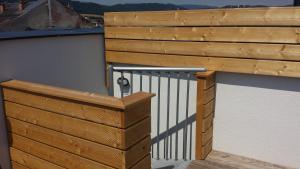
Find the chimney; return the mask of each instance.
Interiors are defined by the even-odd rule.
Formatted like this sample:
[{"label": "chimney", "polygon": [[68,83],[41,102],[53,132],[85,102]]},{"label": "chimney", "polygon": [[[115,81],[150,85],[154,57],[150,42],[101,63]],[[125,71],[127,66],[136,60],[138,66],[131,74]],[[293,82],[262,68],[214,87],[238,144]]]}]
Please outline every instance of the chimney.
[{"label": "chimney", "polygon": [[24,10],[25,6],[25,0],[20,0],[19,3],[18,9],[20,12]]}]

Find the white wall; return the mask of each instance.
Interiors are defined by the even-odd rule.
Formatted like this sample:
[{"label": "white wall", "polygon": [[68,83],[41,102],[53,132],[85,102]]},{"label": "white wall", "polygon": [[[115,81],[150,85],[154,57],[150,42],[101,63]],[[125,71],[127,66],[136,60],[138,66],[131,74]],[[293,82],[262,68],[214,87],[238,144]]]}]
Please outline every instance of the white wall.
[{"label": "white wall", "polygon": [[217,150],[248,157],[290,167],[300,168],[300,79],[292,78],[261,76],[224,73],[217,73],[217,88],[216,111],[214,126],[214,141],[213,148]]},{"label": "white wall", "polygon": [[[58,37],[38,38],[28,39],[6,40],[0,41],[0,81],[12,79],[24,80],[79,90],[97,93],[107,94],[104,84],[105,80],[104,73],[104,64],[103,35],[98,34],[96,35],[64,36]],[[7,135],[5,127],[3,110],[1,101],[0,102],[0,164],[3,169],[9,169],[9,161],[7,147]],[[2,99],[0,94],[0,101]]]}]

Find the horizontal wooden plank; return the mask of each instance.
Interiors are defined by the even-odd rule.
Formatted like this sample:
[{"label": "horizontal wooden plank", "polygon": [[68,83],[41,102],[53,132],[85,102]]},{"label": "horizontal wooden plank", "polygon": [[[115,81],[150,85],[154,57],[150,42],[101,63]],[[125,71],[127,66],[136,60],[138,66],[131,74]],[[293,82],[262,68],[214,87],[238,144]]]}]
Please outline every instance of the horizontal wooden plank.
[{"label": "horizontal wooden plank", "polygon": [[132,169],[151,169],[151,155],[149,154],[145,157],[131,168]]},{"label": "horizontal wooden plank", "polygon": [[205,118],[211,114],[214,113],[215,109],[215,99],[212,100],[206,104],[202,106],[204,106],[203,115],[202,113],[203,117],[204,118]]},{"label": "horizontal wooden plank", "polygon": [[60,132],[92,141],[102,144],[114,147],[125,149],[127,147],[123,147],[125,144],[122,139],[122,137],[125,137],[125,130],[103,125],[74,118],[57,114],[39,109],[34,108],[10,102],[5,102],[6,116],[10,117],[34,124]]},{"label": "horizontal wooden plank", "polygon": [[82,92],[68,89],[39,84],[15,80],[5,82],[1,83],[1,86],[25,91],[44,95],[51,96],[64,99],[68,99],[81,102],[86,103],[94,104],[102,106],[107,106],[113,108],[124,109],[124,105],[122,101],[119,99],[112,97],[99,95],[91,93],[86,92]]},{"label": "horizontal wooden plank", "polygon": [[[136,123],[142,119],[143,119],[150,116],[151,114],[151,98],[145,96],[146,93],[136,93],[138,94],[128,96],[123,98],[122,100],[126,106],[126,109],[125,109],[123,114],[122,115],[124,116],[123,120],[124,124],[121,126],[127,126],[125,127],[131,126],[131,125]],[[145,131],[147,133],[148,131],[149,130]],[[147,94],[148,96],[150,95],[148,94]],[[152,95],[150,96],[155,96],[153,95]]]},{"label": "horizontal wooden plank", "polygon": [[296,27],[105,27],[105,38],[118,39],[128,39],[151,40],[156,40],[179,41],[197,41],[208,42],[206,41],[215,42],[237,42],[260,43],[289,43],[296,44],[300,42],[299,36],[300,28]]},{"label": "horizontal wooden plank", "polygon": [[203,100],[204,98],[203,104],[206,104],[215,98],[215,93],[216,95],[215,90],[216,92],[216,88],[217,87],[213,86],[205,90],[204,91],[204,96]]},{"label": "horizontal wooden plank", "polygon": [[213,121],[214,115],[212,112],[208,117],[204,118],[202,124],[202,132],[206,132],[213,124]]},{"label": "horizontal wooden plank", "polygon": [[11,165],[12,169],[29,169],[29,168],[17,163],[13,161],[11,161]]},{"label": "horizontal wooden plank", "polygon": [[105,26],[226,26],[255,26],[259,25],[268,26],[300,26],[300,7],[269,7],[267,8],[255,8],[233,9],[219,9],[197,10],[169,11],[147,12],[121,12],[105,13]]},{"label": "horizontal wooden plank", "polygon": [[204,160],[209,154],[212,150],[212,145],[213,147],[212,143],[213,145],[213,140],[211,139],[207,144],[202,147],[202,151],[204,159],[203,157]]},{"label": "horizontal wooden plank", "polygon": [[14,161],[22,165],[31,169],[63,169],[63,167],[61,167],[52,163],[49,162],[41,159],[19,150],[11,147],[10,149],[10,153],[12,161]]},{"label": "horizontal wooden plank", "polygon": [[[101,106],[94,105],[84,104],[77,102],[73,102],[69,100],[59,99],[31,93],[5,88],[4,91],[4,99],[13,102],[41,109],[58,113],[64,115],[77,118],[94,122],[111,126],[121,128],[125,128],[142,119],[149,115],[148,108],[141,102],[145,102],[149,101],[153,95],[151,94],[140,92],[141,93],[136,93],[127,98],[127,97],[123,98],[122,102],[124,102],[125,110],[111,109]],[[144,107],[143,111],[140,106],[136,105],[141,103]],[[134,112],[138,110],[141,112]],[[129,101],[134,100],[136,101]]]},{"label": "horizontal wooden plank", "polygon": [[150,122],[150,117],[125,130],[91,122],[70,117],[61,115],[55,113],[42,110],[6,101],[5,103],[6,115],[13,118],[17,119],[33,124],[67,134],[77,137],[92,141],[113,147],[119,148],[124,150],[128,148],[134,144],[139,140],[143,138],[149,134],[151,129]]},{"label": "horizontal wooden plank", "polygon": [[[127,151],[125,153],[125,158],[124,169],[130,169],[137,163],[143,159],[146,155],[150,153],[151,149],[151,140],[150,135],[149,135]],[[145,166],[146,168],[148,167],[146,166]]]},{"label": "horizontal wooden plank", "polygon": [[10,118],[7,118],[10,131],[15,134],[32,139],[34,140],[48,145],[77,155],[82,157],[96,161],[103,164],[111,166],[117,168],[122,168],[122,163],[123,165],[125,151],[123,151],[89,141],[58,132],[48,129],[40,127],[35,125]]},{"label": "horizontal wooden plank", "polygon": [[30,93],[11,89],[4,88],[3,91],[5,100],[37,108],[53,112],[72,117],[86,120],[117,127],[123,127],[121,123],[122,111],[112,109],[112,110],[100,106],[86,105],[77,102],[73,102],[66,100],[62,100],[45,96]]},{"label": "horizontal wooden plank", "polygon": [[279,76],[296,77],[300,77],[300,62],[283,61],[263,60],[245,59],[229,58],[207,57],[192,56],[180,55],[152,54],[140,53],[126,52],[122,52],[106,51],[107,62],[114,63],[119,63],[132,64],[154,66],[191,67],[205,67],[209,70],[226,72],[230,72],[254,74],[266,75]]},{"label": "horizontal wooden plank", "polygon": [[79,156],[59,149],[46,145],[25,137],[14,134],[10,135],[12,142],[11,140],[11,145],[12,147],[32,155],[37,157],[54,164],[61,166],[65,168],[80,169],[86,168],[91,169],[113,169],[113,168],[96,162]]},{"label": "horizontal wooden plank", "polygon": [[202,133],[202,144],[205,145],[212,139],[213,135],[213,125],[211,125],[211,127],[206,131]]},{"label": "horizontal wooden plank", "polygon": [[147,53],[168,54],[188,55],[203,56],[218,57],[239,58],[261,59],[270,60],[283,60],[300,61],[300,45],[274,44],[245,43],[240,43],[200,42],[182,42],[160,41],[128,40],[106,39],[106,49],[114,51],[135,52]]}]

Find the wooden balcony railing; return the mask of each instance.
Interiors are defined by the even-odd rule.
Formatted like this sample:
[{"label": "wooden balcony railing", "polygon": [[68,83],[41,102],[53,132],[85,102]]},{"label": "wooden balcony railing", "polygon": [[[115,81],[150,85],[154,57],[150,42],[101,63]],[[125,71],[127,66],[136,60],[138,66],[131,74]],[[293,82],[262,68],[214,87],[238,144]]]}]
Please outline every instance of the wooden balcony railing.
[{"label": "wooden balcony railing", "polygon": [[20,81],[14,80],[2,83],[5,109],[10,138],[10,153],[13,168],[39,168],[58,169],[63,168],[82,169],[86,168],[105,169],[137,169],[142,168],[151,169],[150,156],[150,133],[151,127],[150,121],[151,97],[154,95],[141,92],[121,99],[65,89]]}]

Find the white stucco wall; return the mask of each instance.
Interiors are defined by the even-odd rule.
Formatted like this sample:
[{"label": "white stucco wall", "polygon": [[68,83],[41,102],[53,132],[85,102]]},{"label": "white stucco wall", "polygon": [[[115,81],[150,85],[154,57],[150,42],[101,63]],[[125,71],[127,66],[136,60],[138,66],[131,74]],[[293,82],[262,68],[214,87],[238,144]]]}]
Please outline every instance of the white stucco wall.
[{"label": "white stucco wall", "polygon": [[217,73],[217,91],[216,108],[214,126],[214,141],[213,148],[217,150],[248,157],[265,161],[277,164],[296,168],[300,168],[300,79],[292,78],[276,77],[249,75],[222,73]]},{"label": "white stucco wall", "polygon": [[[93,35],[85,35],[53,37],[42,38],[24,39],[6,40],[0,41],[0,81],[15,79],[46,84],[73,89],[97,93],[107,94],[105,86],[104,62],[103,35],[99,34]],[[9,169],[9,163],[7,147],[7,135],[5,127],[2,105],[1,100],[0,102],[0,164],[3,169]],[[0,94],[0,100],[2,99]]]}]

